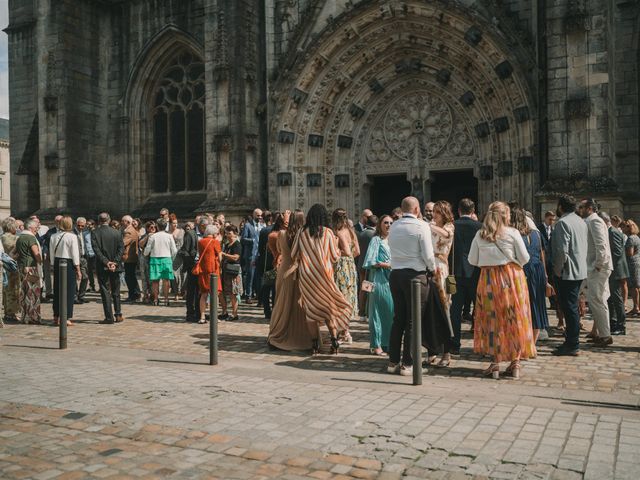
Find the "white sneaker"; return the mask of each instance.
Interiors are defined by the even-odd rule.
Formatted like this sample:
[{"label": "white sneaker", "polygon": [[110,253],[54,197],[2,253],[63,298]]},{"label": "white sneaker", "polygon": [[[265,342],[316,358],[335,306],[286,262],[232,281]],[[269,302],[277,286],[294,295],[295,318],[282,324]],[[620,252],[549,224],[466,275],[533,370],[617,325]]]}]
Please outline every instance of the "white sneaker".
[{"label": "white sneaker", "polygon": [[392,374],[397,374],[399,371],[400,370],[400,366],[397,364],[389,363],[387,367],[387,373]]},{"label": "white sneaker", "polygon": [[412,366],[408,366],[402,365],[399,372],[401,376],[410,376],[413,374],[413,370]]}]

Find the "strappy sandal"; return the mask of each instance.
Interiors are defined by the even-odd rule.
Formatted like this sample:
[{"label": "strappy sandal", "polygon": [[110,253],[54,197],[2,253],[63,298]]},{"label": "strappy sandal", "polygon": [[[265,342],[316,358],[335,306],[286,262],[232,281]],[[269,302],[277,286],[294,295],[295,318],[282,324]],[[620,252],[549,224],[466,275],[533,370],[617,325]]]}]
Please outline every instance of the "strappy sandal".
[{"label": "strappy sandal", "polygon": [[486,369],[482,371],[483,376],[487,377],[491,377],[496,380],[499,379],[499,364],[495,363],[491,363],[489,367]]},{"label": "strappy sandal", "polygon": [[450,364],[450,359],[451,361],[450,354],[446,353],[447,354],[443,354],[443,356],[436,366],[441,368],[448,367]]},{"label": "strappy sandal", "polygon": [[520,373],[521,367],[520,362],[521,361],[517,360],[516,361],[512,361],[505,371],[505,374],[509,375],[514,379],[519,379],[520,377]]}]

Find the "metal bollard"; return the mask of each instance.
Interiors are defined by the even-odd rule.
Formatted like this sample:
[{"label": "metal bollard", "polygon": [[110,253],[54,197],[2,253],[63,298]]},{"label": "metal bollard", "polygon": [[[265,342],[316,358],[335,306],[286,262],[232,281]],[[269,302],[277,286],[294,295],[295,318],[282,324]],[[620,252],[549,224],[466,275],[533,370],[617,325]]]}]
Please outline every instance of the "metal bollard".
[{"label": "metal bollard", "polygon": [[412,348],[413,370],[413,385],[422,385],[422,361],[421,357],[422,345],[421,322],[421,283],[419,279],[413,279],[411,282],[411,308]]},{"label": "metal bollard", "polygon": [[59,289],[58,293],[59,297],[59,349],[67,349],[67,291],[68,287],[67,282],[67,267],[68,259],[60,259],[58,271],[59,283]]},{"label": "metal bollard", "polygon": [[210,336],[210,358],[209,365],[218,365],[218,288],[218,276],[214,274],[210,274],[210,320],[209,324]]}]

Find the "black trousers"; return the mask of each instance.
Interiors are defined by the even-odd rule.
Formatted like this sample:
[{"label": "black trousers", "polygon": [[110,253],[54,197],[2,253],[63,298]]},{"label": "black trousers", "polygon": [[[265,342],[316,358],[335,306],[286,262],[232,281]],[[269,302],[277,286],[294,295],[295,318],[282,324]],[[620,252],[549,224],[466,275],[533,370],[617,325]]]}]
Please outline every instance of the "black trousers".
[{"label": "black trousers", "polygon": [[198,281],[198,276],[191,274],[191,268],[189,268],[186,277],[186,295],[185,299],[186,305],[186,313],[187,321],[198,321],[200,314],[199,300],[200,296]]},{"label": "black trousers", "polygon": [[562,280],[556,276],[556,284],[558,288],[560,306],[564,314],[566,327],[565,334],[565,340],[563,347],[570,349],[579,349],[580,318],[579,311],[579,291],[583,280]]},{"label": "black trousers", "polygon": [[[406,366],[414,365],[411,355],[411,340],[412,336],[411,315],[411,281],[414,279],[419,279],[421,284],[421,303],[423,308],[427,293],[427,277],[426,272],[421,272],[410,269],[400,269],[398,270],[392,270],[390,277],[390,286],[394,304],[394,317],[390,335],[389,346],[389,359],[391,363],[398,364],[402,359],[402,364]],[[419,363],[421,359],[415,359]]]},{"label": "black trousers", "polygon": [[140,291],[136,275],[137,262],[135,263],[124,263],[125,273],[125,281],[127,286],[128,292],[128,300],[136,300],[140,295]]},{"label": "black trousers", "polygon": [[450,310],[450,315],[454,333],[454,337],[450,345],[445,345],[445,353],[447,353],[452,349],[459,350],[461,345],[461,326],[463,313],[465,306],[475,300],[477,283],[474,280],[460,277],[456,277],[456,293],[452,295],[452,300]]},{"label": "black trousers", "polygon": [[[75,269],[71,259],[67,259],[67,265],[66,269],[62,274],[66,276],[67,286],[67,293],[66,297],[67,309],[67,318],[72,320],[74,312],[74,301],[76,293],[76,280]],[[55,317],[59,317],[60,303],[60,286],[61,282],[60,263],[61,258],[55,258],[53,281],[53,313]]]},{"label": "black trousers", "polygon": [[610,325],[611,332],[625,330],[626,317],[625,314],[625,307],[623,299],[623,293],[620,279],[615,279],[611,275],[609,279],[610,296],[607,301],[609,309]]},{"label": "black trousers", "polygon": [[114,321],[114,315],[121,315],[120,284],[120,271],[112,272],[102,269],[98,269],[98,279],[105,320],[110,321]]},{"label": "black trousers", "polygon": [[275,285],[266,286],[262,283],[261,287],[259,300],[262,304],[265,318],[270,318],[272,312],[273,304],[275,301]]}]

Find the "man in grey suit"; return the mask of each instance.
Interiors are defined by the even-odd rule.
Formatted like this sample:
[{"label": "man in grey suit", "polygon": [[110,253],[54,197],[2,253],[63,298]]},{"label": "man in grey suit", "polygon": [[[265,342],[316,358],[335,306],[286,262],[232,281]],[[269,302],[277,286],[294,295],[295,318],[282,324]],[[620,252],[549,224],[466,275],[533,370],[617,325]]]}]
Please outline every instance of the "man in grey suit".
[{"label": "man in grey suit", "polygon": [[611,335],[626,335],[626,324],[625,309],[623,291],[629,276],[629,271],[624,248],[625,242],[623,233],[615,228],[612,227],[609,215],[605,212],[598,212],[608,228],[609,241],[613,266],[613,270],[609,278],[609,282],[610,296],[608,300]]},{"label": "man in grey suit", "polygon": [[580,215],[585,221],[588,227],[587,274],[587,298],[594,323],[597,335],[594,339],[594,346],[605,347],[613,343],[610,333],[609,320],[609,310],[607,301],[610,295],[609,284],[609,278],[613,268],[607,228],[606,223],[597,215],[598,203],[592,198],[585,198],[579,203],[578,210]]},{"label": "man in grey suit", "polygon": [[579,345],[580,317],[578,307],[579,290],[583,280],[587,278],[587,243],[588,229],[586,223],[575,213],[576,201],[574,197],[567,195],[561,195],[558,200],[557,214],[559,218],[551,239],[553,257],[552,261],[554,273],[559,292],[560,305],[565,317],[566,327],[565,342],[554,351],[553,355],[566,355],[575,356],[579,354]]}]

